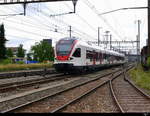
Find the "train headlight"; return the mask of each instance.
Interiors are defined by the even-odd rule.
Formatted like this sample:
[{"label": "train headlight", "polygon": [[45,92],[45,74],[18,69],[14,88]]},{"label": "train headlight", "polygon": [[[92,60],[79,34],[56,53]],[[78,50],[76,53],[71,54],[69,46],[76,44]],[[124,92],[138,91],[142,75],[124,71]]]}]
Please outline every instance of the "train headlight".
[{"label": "train headlight", "polygon": [[72,56],[71,58],[70,56],[70,60],[73,60]]}]

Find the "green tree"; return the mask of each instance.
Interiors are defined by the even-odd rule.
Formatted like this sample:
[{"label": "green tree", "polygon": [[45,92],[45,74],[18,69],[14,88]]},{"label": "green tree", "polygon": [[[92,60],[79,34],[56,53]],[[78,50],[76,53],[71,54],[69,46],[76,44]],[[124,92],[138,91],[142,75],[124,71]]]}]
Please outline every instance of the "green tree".
[{"label": "green tree", "polygon": [[0,60],[7,58],[6,57],[6,49],[5,45],[7,40],[6,40],[5,36],[5,32],[4,25],[2,23],[0,26]]},{"label": "green tree", "polygon": [[13,57],[13,51],[9,48],[8,48],[6,53],[7,57]]},{"label": "green tree", "polygon": [[24,51],[23,46],[24,45],[20,44],[17,51],[17,57],[25,58],[23,57],[25,57],[25,49]]},{"label": "green tree", "polygon": [[50,61],[54,59],[54,54],[52,46],[50,46],[47,42],[43,41],[39,42],[41,43],[36,43],[35,45],[31,47],[31,51],[33,54],[33,59],[40,62],[47,61],[47,60]]}]

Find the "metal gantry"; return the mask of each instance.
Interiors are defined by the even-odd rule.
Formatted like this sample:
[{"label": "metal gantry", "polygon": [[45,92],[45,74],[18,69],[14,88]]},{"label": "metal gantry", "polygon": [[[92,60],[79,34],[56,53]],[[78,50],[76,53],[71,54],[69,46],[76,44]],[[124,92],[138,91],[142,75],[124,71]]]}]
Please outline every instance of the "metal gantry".
[{"label": "metal gantry", "polygon": [[70,14],[75,13],[76,9],[76,4],[78,0],[0,0],[0,5],[6,5],[19,4],[23,4],[24,12],[23,14],[26,15],[26,10],[27,4],[31,3],[35,3],[46,2],[55,2],[68,1],[72,1],[73,2],[74,10],[73,12],[69,12]]},{"label": "metal gantry", "polygon": [[13,4],[18,4],[31,3],[44,2],[56,2],[60,1],[58,2],[65,1],[75,1],[73,0],[0,0],[0,5],[4,5]]},{"label": "metal gantry", "polygon": [[[139,41],[119,41],[115,40],[117,41],[99,41],[100,46],[101,45],[102,45],[106,46],[107,45],[105,44],[110,45],[110,48],[108,48],[108,45],[107,48],[108,49],[110,49],[116,51],[126,53],[128,53],[132,50],[137,51],[138,45],[137,47],[137,43],[139,43]],[[90,43],[97,45],[99,43],[97,41],[87,41]]]}]

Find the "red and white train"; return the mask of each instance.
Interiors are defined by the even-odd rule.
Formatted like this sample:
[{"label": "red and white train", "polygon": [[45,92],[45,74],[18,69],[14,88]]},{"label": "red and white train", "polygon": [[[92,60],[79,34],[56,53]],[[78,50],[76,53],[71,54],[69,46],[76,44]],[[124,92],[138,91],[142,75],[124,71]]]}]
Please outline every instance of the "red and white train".
[{"label": "red and white train", "polygon": [[102,67],[106,67],[111,66],[124,64],[125,62],[125,55],[117,52],[104,49],[98,46],[93,46],[74,37],[70,38],[68,37],[60,39],[56,44],[55,49],[55,57],[54,66],[56,70],[56,71],[61,72],[82,72],[88,70],[92,70],[96,68]]}]

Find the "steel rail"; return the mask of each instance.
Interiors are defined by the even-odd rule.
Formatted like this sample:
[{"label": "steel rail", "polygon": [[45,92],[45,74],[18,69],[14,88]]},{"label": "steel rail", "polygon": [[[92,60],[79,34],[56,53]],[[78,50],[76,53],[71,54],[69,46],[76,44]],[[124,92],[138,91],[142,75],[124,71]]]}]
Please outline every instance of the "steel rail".
[{"label": "steel rail", "polygon": [[[51,69],[42,69],[44,70],[40,69],[38,70],[22,70],[18,71],[6,72],[0,72],[0,79],[17,78],[15,77],[20,78],[18,77],[22,78],[21,77],[33,76],[37,75],[44,76],[47,74],[47,75],[50,74],[57,74],[57,72],[53,69],[49,70]],[[4,76],[5,75],[7,76]]]},{"label": "steel rail", "polygon": [[22,81],[20,82],[8,83],[0,85],[0,93],[4,92],[5,91],[9,91],[7,90],[19,88],[26,86],[24,87],[32,86],[36,84],[40,84],[52,81],[59,80],[67,78],[65,75],[65,78],[63,74],[59,74],[61,75],[55,75],[51,77],[44,78],[33,80]]},{"label": "steel rail", "polygon": [[[102,83],[101,83],[95,87],[89,90],[85,93],[72,100],[61,106],[50,112],[52,113],[56,113],[64,109],[70,105],[78,101],[84,97],[95,91],[97,89],[110,82],[109,81],[108,79],[107,81],[106,81]],[[119,77],[122,73],[121,71],[120,73],[113,77],[114,78],[115,78]]]},{"label": "steel rail", "polygon": [[51,113],[55,113],[60,111],[61,110],[62,110],[68,106],[76,102],[82,98],[88,95],[93,92],[97,89],[109,82],[108,80],[100,84],[94,88],[93,88],[90,90],[89,90],[85,93],[70,101],[60,107],[59,107],[56,109],[50,112]]},{"label": "steel rail", "polygon": [[[130,80],[127,78],[126,73],[126,72],[132,68],[136,68],[132,66],[131,66],[128,68],[123,70],[123,72],[124,80],[128,82],[134,89],[135,87],[135,90],[144,96],[148,99],[150,99],[150,95],[149,95],[142,90],[138,87]],[[119,102],[119,101],[116,96],[112,85],[112,82],[114,79],[115,78],[111,79],[109,83],[112,95],[115,101],[115,102],[119,108],[119,110],[122,112],[120,113],[125,113],[125,111]]]},{"label": "steel rail", "polygon": [[150,99],[150,95],[149,95],[138,87],[130,80],[125,76],[126,77],[124,77],[127,82],[139,92],[144,96],[148,98],[149,99]]},{"label": "steel rail", "polygon": [[110,90],[115,101],[115,102],[119,108],[119,110],[122,112],[120,113],[125,113],[125,112],[119,102],[115,94],[114,90],[112,86],[112,80],[109,81]]},{"label": "steel rail", "polygon": [[[70,105],[78,101],[84,97],[95,91],[96,89],[100,88],[102,86],[112,81],[108,80],[91,89],[85,93],[79,96],[76,98],[68,102],[65,104],[55,109],[53,111],[51,111],[51,113],[56,113],[64,109]],[[121,74],[124,73],[124,71],[121,72],[115,76],[114,76],[112,80],[114,80],[115,78],[119,77]],[[113,76],[113,73],[112,73]],[[130,69],[130,68],[129,68]],[[120,107],[121,108],[121,107]],[[121,110],[122,110],[122,109]]]},{"label": "steel rail", "polygon": [[[125,112],[119,102],[119,101],[116,96],[112,85],[112,81],[116,78],[112,78],[114,79],[110,79],[109,84],[111,93],[113,97],[115,102],[119,108],[119,110],[122,112],[120,113],[125,113]],[[134,67],[133,65],[129,65],[129,68],[125,69],[123,69],[122,73],[125,78],[125,71],[127,71]]]},{"label": "steel rail", "polygon": [[[142,90],[137,86],[126,76],[126,72],[128,71],[124,70],[124,80],[125,80],[133,87],[139,92],[143,95],[147,97],[149,99],[150,99],[150,95],[149,95],[145,92]],[[130,68],[136,68],[134,67],[130,66],[132,67]]]},{"label": "steel rail", "polygon": [[5,113],[14,111],[18,109],[31,104],[34,103],[38,102],[45,99],[49,97],[52,97],[58,94],[60,94],[64,92],[68,91],[77,87],[87,84],[87,83],[95,81],[106,76],[111,75],[111,74],[116,72],[121,70],[119,69],[120,70],[110,72],[106,74],[104,74],[100,76],[99,75],[95,77],[95,79],[84,82],[72,87],[66,89],[59,92],[56,92],[55,94],[42,97],[40,99],[36,99],[30,102],[25,103],[15,107],[9,109],[4,111],[1,111],[1,113]]}]

